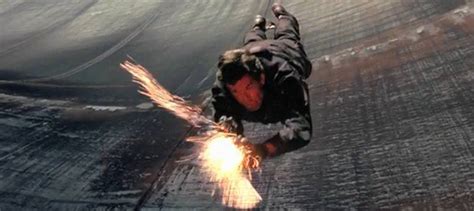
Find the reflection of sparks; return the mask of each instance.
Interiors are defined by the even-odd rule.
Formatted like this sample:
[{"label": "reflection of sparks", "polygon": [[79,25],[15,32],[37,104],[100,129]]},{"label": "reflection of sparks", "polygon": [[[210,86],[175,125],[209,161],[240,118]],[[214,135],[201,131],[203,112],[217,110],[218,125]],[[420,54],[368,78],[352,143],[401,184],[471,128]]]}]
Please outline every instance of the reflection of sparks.
[{"label": "reflection of sparks", "polygon": [[199,153],[199,158],[203,163],[204,168],[209,174],[211,182],[217,182],[222,196],[222,203],[226,206],[243,209],[254,208],[262,199],[258,193],[251,184],[247,176],[242,172],[243,168],[252,169],[258,168],[259,160],[249,154],[248,150],[241,146],[236,144],[237,136],[233,134],[222,131],[214,122],[201,115],[201,109],[187,104],[183,99],[177,96],[173,95],[160,85],[146,69],[139,65],[126,61],[120,65],[133,76],[133,81],[140,85],[140,93],[150,98],[154,103],[181,118],[187,121],[194,126],[207,129],[203,135],[195,137],[189,137],[188,141],[196,142],[204,144],[203,151]]}]

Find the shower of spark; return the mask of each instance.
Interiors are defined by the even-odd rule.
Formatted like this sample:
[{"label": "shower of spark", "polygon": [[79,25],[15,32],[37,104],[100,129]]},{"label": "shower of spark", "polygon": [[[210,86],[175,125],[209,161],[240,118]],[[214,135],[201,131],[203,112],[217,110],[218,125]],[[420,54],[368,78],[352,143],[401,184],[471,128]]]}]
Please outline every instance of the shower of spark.
[{"label": "shower of spark", "polygon": [[[209,176],[210,181],[217,183],[222,199],[222,204],[234,208],[245,209],[254,208],[262,199],[250,182],[250,169],[258,168],[260,159],[254,158],[246,148],[236,143],[238,139],[237,135],[224,130],[212,121],[201,115],[202,110],[198,107],[187,104],[185,100],[172,94],[157,82],[149,72],[142,66],[125,60],[120,66],[132,75],[134,82],[140,85],[140,93],[150,98],[157,106],[162,108],[187,121],[195,127],[203,128],[206,130],[200,136],[188,137],[188,141],[195,142],[203,144],[203,148],[198,157]],[[245,169],[249,172],[248,176],[243,173]]]},{"label": "shower of spark", "polygon": [[152,75],[141,65],[135,64],[129,61],[126,61],[121,64],[121,67],[131,74],[132,74],[134,82],[140,85],[140,93],[148,97],[158,106],[162,108],[187,121],[194,126],[198,127],[203,126],[216,126],[215,123],[201,115],[201,109],[195,106],[189,105],[180,97],[172,94],[156,81]]}]

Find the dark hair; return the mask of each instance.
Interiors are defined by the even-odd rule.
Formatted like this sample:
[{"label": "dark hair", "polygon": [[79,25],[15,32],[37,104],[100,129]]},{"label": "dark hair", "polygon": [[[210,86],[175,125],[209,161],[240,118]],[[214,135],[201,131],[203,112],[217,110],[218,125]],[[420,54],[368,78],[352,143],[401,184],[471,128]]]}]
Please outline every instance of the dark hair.
[{"label": "dark hair", "polygon": [[263,67],[261,63],[258,58],[254,55],[243,49],[235,49],[224,52],[219,58],[218,67],[218,72],[217,76],[219,81],[220,80],[225,83],[234,84],[246,74],[249,74],[256,79],[260,79],[260,73],[263,72]]}]

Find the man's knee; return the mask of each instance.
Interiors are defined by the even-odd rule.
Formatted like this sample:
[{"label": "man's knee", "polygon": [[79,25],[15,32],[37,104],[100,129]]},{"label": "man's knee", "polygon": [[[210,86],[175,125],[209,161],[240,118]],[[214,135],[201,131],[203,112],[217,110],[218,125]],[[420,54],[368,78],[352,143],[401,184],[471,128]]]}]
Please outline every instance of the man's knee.
[{"label": "man's knee", "polygon": [[280,16],[280,18],[277,27],[275,37],[275,39],[290,39],[295,41],[299,41],[300,39],[299,26],[298,22],[295,17],[291,16],[285,16],[287,15],[283,16]]},{"label": "man's knee", "polygon": [[265,32],[259,29],[253,29],[250,31],[246,33],[244,40],[244,45],[245,45],[252,42],[257,41],[264,40],[266,39],[266,35]]}]

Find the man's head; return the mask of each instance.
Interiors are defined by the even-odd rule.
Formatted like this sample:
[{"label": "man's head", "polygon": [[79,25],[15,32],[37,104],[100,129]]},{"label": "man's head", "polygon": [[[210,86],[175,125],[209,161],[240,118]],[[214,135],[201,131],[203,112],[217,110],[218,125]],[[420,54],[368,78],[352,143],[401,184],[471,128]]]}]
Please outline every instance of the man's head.
[{"label": "man's head", "polygon": [[245,107],[249,111],[255,111],[260,108],[263,100],[263,86],[265,83],[265,77],[262,65],[255,55],[253,55],[242,49],[226,51],[224,54],[220,56],[218,66],[219,70],[218,77],[219,80],[223,81],[226,87],[235,99],[240,104]]}]

